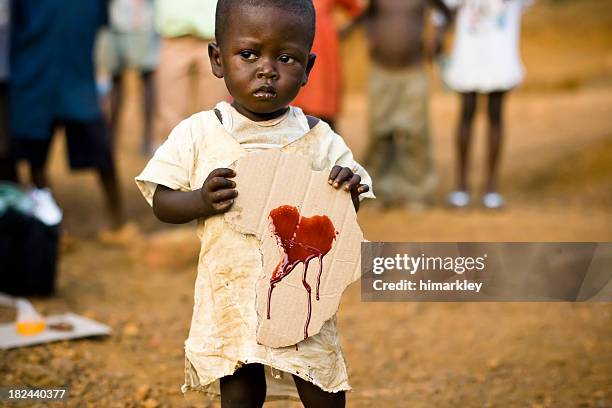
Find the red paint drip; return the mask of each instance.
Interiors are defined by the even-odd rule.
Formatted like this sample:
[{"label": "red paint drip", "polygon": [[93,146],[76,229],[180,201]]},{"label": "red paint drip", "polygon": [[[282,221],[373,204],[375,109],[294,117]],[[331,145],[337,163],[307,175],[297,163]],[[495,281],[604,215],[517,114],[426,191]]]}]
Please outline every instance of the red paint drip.
[{"label": "red paint drip", "polygon": [[284,205],[270,211],[269,215],[272,231],[276,236],[278,244],[282,248],[284,255],[271,276],[267,308],[267,318],[270,319],[270,307],[273,290],[276,284],[290,274],[297,265],[304,263],[304,271],[302,277],[302,283],[306,290],[308,297],[308,311],[304,329],[304,339],[308,338],[308,327],[310,322],[312,309],[311,288],[307,281],[307,273],[309,262],[316,257],[319,261],[319,269],[317,279],[316,300],[320,299],[319,293],[323,264],[323,257],[331,250],[333,242],[336,237],[336,231],[332,222],[329,217],[322,215],[317,215],[310,217],[302,217],[296,207]]}]

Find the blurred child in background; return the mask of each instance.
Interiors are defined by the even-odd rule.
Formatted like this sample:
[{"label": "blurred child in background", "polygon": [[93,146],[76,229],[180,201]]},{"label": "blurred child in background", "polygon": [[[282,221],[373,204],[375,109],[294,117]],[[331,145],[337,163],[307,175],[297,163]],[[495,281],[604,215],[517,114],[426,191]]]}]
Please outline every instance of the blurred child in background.
[{"label": "blurred child in background", "polygon": [[377,185],[377,197],[385,207],[406,207],[412,209],[421,209],[429,204],[436,179],[430,143],[428,81],[424,65],[425,61],[423,35],[427,7],[432,6],[444,13],[446,21],[450,21],[450,11],[441,0],[372,0],[364,17],[372,64],[369,83],[370,143],[366,165]]},{"label": "blurred child in background", "polygon": [[341,96],[341,72],[338,28],[334,19],[334,14],[338,9],[346,12],[350,18],[354,19],[363,12],[359,0],[313,0],[316,12],[317,27],[313,47],[313,52],[317,57],[317,62],[309,78],[308,84],[302,89],[292,104],[301,107],[305,113],[319,117],[329,124],[332,128],[336,130],[336,120],[340,110]]},{"label": "blurred child in background", "polygon": [[154,28],[154,14],[155,0],[111,0],[109,10],[110,19],[109,28],[101,32],[98,41],[96,52],[97,65],[99,70],[112,77],[112,87],[110,93],[110,123],[113,146],[116,144],[119,116],[123,102],[124,89],[122,81],[122,73],[129,68],[137,70],[141,78],[143,87],[142,102],[144,117],[142,152],[146,154],[151,152],[152,121],[155,98],[153,75],[158,63],[159,55],[159,37]]},{"label": "blurred child in background", "polygon": [[188,115],[206,109],[212,109],[218,101],[228,99],[228,93],[223,81],[212,75],[209,59],[207,58],[208,44],[214,40],[216,0],[157,0],[156,17],[156,27],[162,38],[158,67],[155,78],[158,103],[156,109],[154,128],[155,139],[153,150],[159,145],[176,125]]},{"label": "blurred child in background", "polygon": [[114,159],[106,126],[99,106],[94,73],[93,50],[96,32],[107,20],[107,5],[105,0],[20,0],[12,3],[11,38],[10,122],[13,152],[17,159],[25,160],[29,164],[33,188],[30,194],[39,212],[44,214],[49,223],[58,223],[62,216],[59,208],[52,195],[46,169],[52,139],[58,127],[62,126],[65,132],[71,169],[95,168],[106,197],[110,220],[110,234],[119,232],[125,226]]},{"label": "blurred child in background", "polygon": [[524,74],[519,51],[520,24],[522,11],[528,1],[524,0],[445,0],[453,7],[458,7],[454,46],[449,64],[443,74],[446,84],[461,95],[462,106],[457,135],[458,174],[456,188],[449,196],[449,204],[459,209],[468,206],[472,202],[468,180],[468,165],[472,133],[472,125],[475,112],[478,93],[487,95],[488,99],[489,140],[487,160],[487,173],[483,188],[482,205],[487,208],[498,209],[504,205],[504,201],[498,190],[497,184],[503,128],[503,103],[506,92],[521,83]]}]

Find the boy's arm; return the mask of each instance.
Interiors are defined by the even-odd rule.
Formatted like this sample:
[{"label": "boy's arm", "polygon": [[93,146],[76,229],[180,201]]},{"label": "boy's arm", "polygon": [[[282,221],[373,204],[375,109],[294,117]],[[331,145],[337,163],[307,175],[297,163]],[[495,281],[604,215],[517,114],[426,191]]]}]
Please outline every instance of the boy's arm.
[{"label": "boy's arm", "polygon": [[176,191],[162,185],[158,185],[153,196],[153,209],[156,216],[161,221],[174,224],[186,223],[198,218],[208,218],[214,215],[226,212],[230,209],[238,193],[235,189],[235,182],[228,179],[235,176],[235,171],[225,168],[220,168],[212,171],[205,181],[201,189],[188,192]]}]

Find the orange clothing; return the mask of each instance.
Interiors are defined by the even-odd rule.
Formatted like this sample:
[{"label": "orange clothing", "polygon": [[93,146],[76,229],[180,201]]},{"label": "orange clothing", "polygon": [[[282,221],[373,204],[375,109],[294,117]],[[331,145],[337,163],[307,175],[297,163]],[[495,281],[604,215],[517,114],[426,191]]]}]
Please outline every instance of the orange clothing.
[{"label": "orange clothing", "polygon": [[313,0],[316,12],[316,32],[312,52],[317,55],[316,61],[306,86],[302,88],[297,97],[292,104],[302,108],[306,113],[320,117],[334,119],[339,113],[341,80],[339,49],[339,41],[337,29],[334,19],[334,11],[336,7],[341,7],[353,18],[358,16],[362,10],[359,0]]}]

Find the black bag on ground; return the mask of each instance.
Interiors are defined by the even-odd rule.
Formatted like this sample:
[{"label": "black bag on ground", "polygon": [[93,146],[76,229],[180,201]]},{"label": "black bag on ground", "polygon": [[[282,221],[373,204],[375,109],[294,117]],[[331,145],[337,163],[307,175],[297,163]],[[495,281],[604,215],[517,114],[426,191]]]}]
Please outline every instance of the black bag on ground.
[{"label": "black bag on ground", "polygon": [[60,225],[47,226],[36,218],[10,208],[0,216],[0,292],[21,296],[38,295],[50,295],[54,292],[57,267],[59,234]]}]

